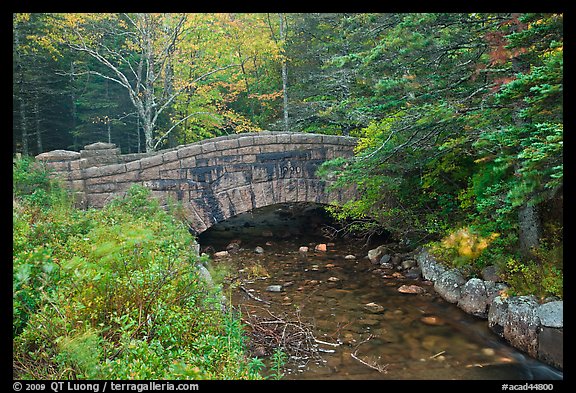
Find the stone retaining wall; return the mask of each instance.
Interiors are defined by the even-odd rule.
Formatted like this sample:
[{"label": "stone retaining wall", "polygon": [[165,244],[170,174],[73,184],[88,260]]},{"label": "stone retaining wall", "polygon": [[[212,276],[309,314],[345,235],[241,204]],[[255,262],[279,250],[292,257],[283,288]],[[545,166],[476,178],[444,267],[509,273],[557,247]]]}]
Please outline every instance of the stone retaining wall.
[{"label": "stone retaining wall", "polygon": [[457,269],[449,269],[439,263],[435,259],[427,250],[423,249],[418,254],[416,259],[424,278],[433,282],[436,292],[448,302],[453,303],[466,312],[488,320],[488,327],[514,347],[541,361],[559,369],[563,371],[563,301],[552,301],[540,304],[534,296],[502,297],[500,292],[507,287],[504,283],[476,278],[466,280]]}]

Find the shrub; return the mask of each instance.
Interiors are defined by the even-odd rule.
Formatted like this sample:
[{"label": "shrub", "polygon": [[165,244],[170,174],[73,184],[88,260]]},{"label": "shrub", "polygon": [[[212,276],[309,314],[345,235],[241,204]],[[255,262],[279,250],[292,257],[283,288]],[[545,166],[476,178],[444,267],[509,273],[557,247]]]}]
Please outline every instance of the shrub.
[{"label": "shrub", "polygon": [[468,273],[474,272],[482,268],[484,264],[479,262],[481,256],[491,243],[501,235],[495,232],[485,236],[480,235],[477,231],[470,227],[463,227],[450,233],[439,242],[431,243],[431,251],[445,264],[458,268],[472,270]]},{"label": "shrub", "polygon": [[[49,209],[32,217],[25,206],[15,210],[13,216],[18,228],[14,233],[14,283],[13,366],[15,379],[150,379],[203,378],[220,379],[259,378],[259,363],[246,358],[243,330],[239,318],[222,309],[220,287],[207,285],[200,277],[196,268],[198,257],[193,250],[193,239],[184,224],[160,208],[143,187],[135,186],[121,199],[100,210],[79,211],[70,209],[68,214],[56,213]],[[34,238],[41,238],[46,244],[36,244]]]}]

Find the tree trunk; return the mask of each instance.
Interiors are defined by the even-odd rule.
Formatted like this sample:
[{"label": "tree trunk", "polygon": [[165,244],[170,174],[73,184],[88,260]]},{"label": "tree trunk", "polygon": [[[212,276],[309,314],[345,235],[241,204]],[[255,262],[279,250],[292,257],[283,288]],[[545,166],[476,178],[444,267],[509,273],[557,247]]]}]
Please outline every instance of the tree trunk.
[{"label": "tree trunk", "polygon": [[34,105],[34,109],[36,120],[35,129],[37,148],[37,154],[39,154],[43,152],[43,147],[41,135],[41,131],[40,110],[38,102],[39,100],[38,92],[36,92]]},{"label": "tree trunk", "polygon": [[539,245],[542,233],[539,210],[537,205],[531,205],[527,204],[520,209],[518,214],[519,226],[519,245],[521,254],[525,257],[530,257],[532,254],[534,249],[538,247]]},{"label": "tree trunk", "polygon": [[14,40],[16,51],[15,56],[18,79],[17,83],[19,87],[18,96],[20,121],[22,154],[27,155],[29,154],[27,121],[26,110],[27,110],[24,96],[25,92],[24,81],[24,75],[21,56],[20,58],[20,35],[19,24],[15,23],[14,26]]},{"label": "tree trunk", "polygon": [[[28,137],[27,126],[26,111],[26,107],[24,98],[21,95],[19,99],[20,105],[20,125],[21,129],[22,151],[22,155],[29,155]],[[20,94],[23,94],[22,88]]]},{"label": "tree trunk", "polygon": [[[289,132],[288,104],[287,81],[287,62],[285,56],[282,61],[282,74],[283,96],[283,109],[284,127],[284,131]],[[286,41],[286,35],[284,25],[284,14],[280,13],[279,15],[280,21],[280,40],[284,46]],[[285,51],[283,47],[282,53],[285,54]]]},{"label": "tree trunk", "polygon": [[76,119],[77,121],[76,99],[75,91],[75,85],[74,80],[75,82],[74,74],[75,72],[74,61],[71,61],[70,66],[70,84],[72,87],[70,90],[70,103],[71,127],[73,138],[73,150],[79,150],[80,148],[77,133],[73,131],[75,131],[77,124]]}]

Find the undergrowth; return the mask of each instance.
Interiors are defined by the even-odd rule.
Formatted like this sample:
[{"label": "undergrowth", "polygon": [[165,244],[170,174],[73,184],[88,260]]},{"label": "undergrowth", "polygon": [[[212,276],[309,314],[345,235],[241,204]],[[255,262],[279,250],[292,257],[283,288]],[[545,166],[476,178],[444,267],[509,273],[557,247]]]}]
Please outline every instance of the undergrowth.
[{"label": "undergrowth", "polygon": [[141,186],[133,186],[124,198],[116,200],[102,210],[74,210],[65,191],[40,168],[30,160],[21,160],[14,165],[13,229],[13,378],[21,379],[261,379],[262,362],[246,357],[246,340],[240,318],[222,303],[221,288],[203,281],[197,270],[198,257],[193,250],[194,240],[183,223],[161,208],[149,195],[149,191]]}]

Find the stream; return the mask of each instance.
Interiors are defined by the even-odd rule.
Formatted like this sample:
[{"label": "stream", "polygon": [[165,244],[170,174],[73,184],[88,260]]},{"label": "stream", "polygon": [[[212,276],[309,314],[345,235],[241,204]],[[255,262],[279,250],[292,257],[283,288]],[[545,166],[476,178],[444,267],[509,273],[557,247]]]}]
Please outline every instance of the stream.
[{"label": "stream", "polygon": [[[291,343],[295,351],[283,365],[283,379],[349,379],[440,380],[550,380],[563,378],[563,373],[514,349],[489,330],[486,320],[471,316],[439,297],[429,283],[420,278],[407,278],[403,272],[383,270],[366,259],[367,250],[385,242],[381,238],[369,245],[359,239],[325,238],[323,229],[329,218],[320,207],[310,204],[284,204],[271,206],[237,216],[214,226],[199,236],[200,249],[212,255],[211,264],[225,267],[228,277],[225,281],[233,303],[249,326],[258,324],[261,339],[288,341],[291,327],[295,338]],[[272,349],[261,342],[250,345],[251,355],[260,357],[269,365]],[[398,292],[402,285],[417,285],[424,290],[417,294]],[[299,350],[306,339],[313,351]],[[326,245],[326,251],[314,249],[319,244]]]}]

